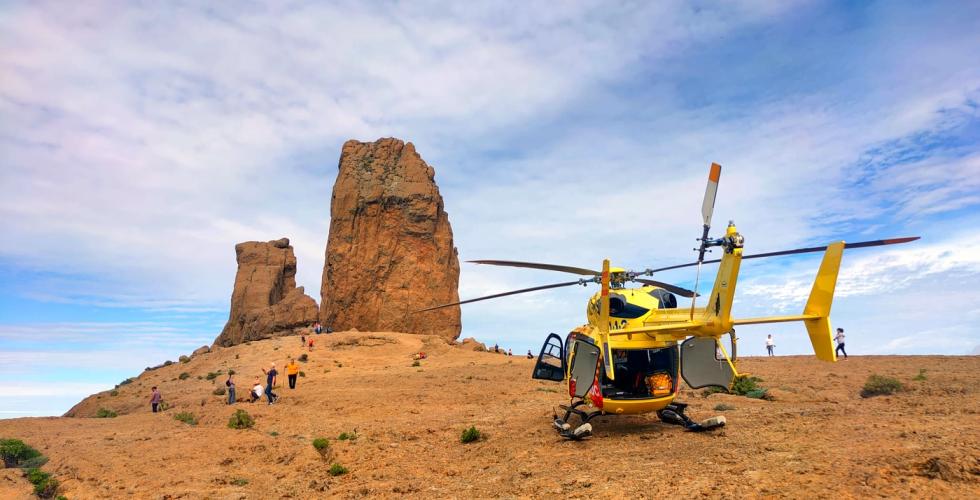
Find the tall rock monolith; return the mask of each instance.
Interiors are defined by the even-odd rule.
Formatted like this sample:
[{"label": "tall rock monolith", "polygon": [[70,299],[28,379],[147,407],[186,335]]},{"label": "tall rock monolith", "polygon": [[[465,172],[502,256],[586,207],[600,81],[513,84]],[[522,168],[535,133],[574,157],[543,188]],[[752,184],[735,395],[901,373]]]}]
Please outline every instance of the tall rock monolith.
[{"label": "tall rock monolith", "polygon": [[231,307],[229,319],[221,333],[215,340],[215,345],[228,346],[236,345],[243,342],[296,333],[301,329],[313,324],[317,320],[318,310],[315,300],[305,294],[303,287],[297,287],[295,279],[297,264],[293,249],[286,237],[279,240],[264,242],[253,241],[240,243],[235,246],[238,268],[231,300]]},{"label": "tall rock monolith", "polygon": [[321,291],[320,322],[333,330],[390,331],[440,335],[449,340],[457,339],[461,329],[459,305],[419,314],[418,309],[458,301],[459,264],[448,216],[434,178],[434,169],[425,163],[412,144],[386,137],[371,144],[350,140],[344,144],[331,202],[331,220]]}]

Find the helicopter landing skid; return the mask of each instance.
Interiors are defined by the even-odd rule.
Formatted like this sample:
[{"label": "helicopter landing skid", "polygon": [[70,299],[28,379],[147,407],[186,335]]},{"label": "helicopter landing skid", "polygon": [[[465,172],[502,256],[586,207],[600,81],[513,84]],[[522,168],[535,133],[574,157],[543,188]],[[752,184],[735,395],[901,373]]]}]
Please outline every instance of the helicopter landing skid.
[{"label": "helicopter landing skid", "polygon": [[719,428],[725,426],[726,420],[724,416],[718,416],[703,421],[699,423],[694,421],[684,413],[688,405],[685,403],[675,402],[662,409],[657,412],[658,417],[665,423],[684,426],[687,431],[696,432],[700,432]]},{"label": "helicopter landing skid", "polygon": [[[564,438],[572,440],[580,440],[592,435],[592,427],[589,421],[593,418],[602,414],[602,411],[587,411],[577,408],[580,406],[585,405],[585,401],[580,400],[570,405],[559,405],[565,412],[563,418],[558,418],[557,412],[554,415],[554,420],[553,424],[559,434]],[[583,423],[573,430],[568,421],[573,414],[578,415]]]}]

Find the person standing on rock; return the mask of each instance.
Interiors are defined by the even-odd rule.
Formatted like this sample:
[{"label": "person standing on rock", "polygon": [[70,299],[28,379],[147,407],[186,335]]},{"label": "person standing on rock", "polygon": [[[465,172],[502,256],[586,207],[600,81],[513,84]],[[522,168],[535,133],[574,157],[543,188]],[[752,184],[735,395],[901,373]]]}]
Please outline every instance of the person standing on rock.
[{"label": "person standing on rock", "polygon": [[267,397],[269,406],[270,405],[274,404],[278,397],[273,391],[273,387],[276,381],[278,373],[275,367],[275,363],[272,363],[270,368],[267,372],[264,368],[262,371],[267,377],[267,384],[265,389],[265,393]]},{"label": "person standing on rock", "polygon": [[288,379],[289,389],[295,389],[297,378],[299,371],[299,367],[297,363],[290,357],[288,362],[286,366],[286,370]]},{"label": "person standing on rock", "polygon": [[771,334],[769,334],[767,339],[766,340],[766,346],[768,353],[769,358],[774,356],[773,349],[774,351],[774,340]]},{"label": "person standing on rock", "polygon": [[228,394],[228,400],[227,404],[231,405],[235,403],[236,401],[235,387],[235,383],[230,372],[229,371],[228,377],[226,381],[226,385]]},{"label": "person standing on rock", "polygon": [[847,354],[845,348],[845,339],[844,330],[841,328],[837,328],[835,339],[837,343],[837,346],[835,350],[835,355],[839,352],[844,354],[844,358],[847,359]]},{"label": "person standing on rock", "polygon": [[155,385],[151,388],[152,392],[150,400],[151,407],[153,413],[157,413],[159,410],[159,406],[162,400],[162,396]]}]

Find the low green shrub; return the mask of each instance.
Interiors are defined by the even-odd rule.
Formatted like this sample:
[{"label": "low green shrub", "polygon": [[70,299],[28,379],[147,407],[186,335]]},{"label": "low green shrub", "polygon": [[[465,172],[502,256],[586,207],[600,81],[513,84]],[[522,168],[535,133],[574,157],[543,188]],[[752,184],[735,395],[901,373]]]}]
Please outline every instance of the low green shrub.
[{"label": "low green shrub", "polygon": [[239,408],[231,417],[228,423],[228,428],[241,429],[246,429],[254,426],[254,419],[245,411]]},{"label": "low green shrub", "polygon": [[746,396],[751,392],[761,390],[757,383],[762,381],[760,378],[746,375],[739,375],[734,379],[730,393]]},{"label": "low green shrub", "polygon": [[414,367],[419,367],[421,364],[419,360],[414,360],[411,366]]},{"label": "low green shrub", "polygon": [[27,471],[27,478],[34,486],[34,493],[40,498],[50,498],[54,497],[59,486],[59,482],[48,473],[36,468],[32,468]]},{"label": "low green shrub", "polygon": [[189,357],[185,355],[181,355],[180,357],[179,355],[178,361],[182,363],[187,363],[191,360],[190,359]]},{"label": "low green shrub", "polygon": [[480,439],[481,435],[480,431],[475,428],[475,426],[471,426],[470,428],[464,430],[461,435],[460,440],[461,443],[468,443],[476,441]]},{"label": "low green shrub", "polygon": [[349,433],[347,432],[343,432],[338,436],[338,440],[343,441],[349,440],[353,441],[353,440],[357,439],[357,435],[355,431],[353,431]]},{"label": "low green shrub", "polygon": [[168,360],[163,363],[163,366],[169,366],[173,364],[174,364],[174,362],[170,360]]},{"label": "low green shrub", "polygon": [[723,403],[718,403],[714,408],[715,411],[725,411],[737,409],[734,406]]},{"label": "low green shrub", "polygon": [[244,486],[250,483],[249,482],[248,480],[244,478],[236,478],[231,481],[231,485],[232,484],[236,486]]},{"label": "low green shrub", "polygon": [[228,374],[229,375],[235,375],[236,373],[236,371],[232,369],[229,369]]},{"label": "low green shrub", "polygon": [[305,372],[303,371],[299,371],[298,373],[299,377],[305,378],[306,376]]},{"label": "low green shrub", "polygon": [[124,385],[130,384],[135,380],[132,378],[128,378],[116,385],[116,389],[117,388]]},{"label": "low green shrub", "polygon": [[39,467],[47,462],[47,458],[37,450],[18,439],[0,439],[0,458],[3,462],[5,468],[22,468],[26,469]]},{"label": "low green shrub", "polygon": [[225,387],[217,387],[212,391],[213,395],[220,396],[226,395],[226,391]]},{"label": "low green shrub", "polygon": [[186,412],[181,412],[174,415],[174,419],[182,422],[189,425],[196,425],[197,421],[193,414]]},{"label": "low green shrub", "polygon": [[96,418],[114,418],[118,416],[116,412],[110,409],[104,408],[100,408],[96,414]]},{"label": "low green shrub", "polygon": [[306,353],[302,353],[297,359],[298,361],[303,362],[308,362],[308,356]]},{"label": "low green shrub", "polygon": [[210,372],[206,375],[206,379],[209,380],[213,380],[217,378],[217,377],[221,375],[220,371],[216,372]]},{"label": "low green shrub", "polygon": [[862,398],[867,398],[880,395],[889,395],[904,390],[904,385],[896,379],[879,375],[873,374],[867,380],[860,394]]},{"label": "low green shrub", "polygon": [[320,437],[313,440],[312,445],[316,450],[322,452],[327,449],[328,449],[330,445],[329,441],[325,438]]},{"label": "low green shrub", "polygon": [[187,372],[183,372],[178,375],[178,379],[181,380],[185,380],[189,378],[190,376],[191,375]]},{"label": "low green shrub", "polygon": [[923,381],[927,380],[927,378],[925,374],[926,370],[927,369],[919,369],[919,373],[914,377],[913,376],[913,380],[918,381]]},{"label": "low green shrub", "polygon": [[119,395],[119,391],[114,389],[115,390],[110,391],[110,396],[117,396]]},{"label": "low green shrub", "polygon": [[330,468],[329,472],[331,476],[337,476],[342,475],[348,473],[348,469],[342,465],[338,463],[333,463]]}]

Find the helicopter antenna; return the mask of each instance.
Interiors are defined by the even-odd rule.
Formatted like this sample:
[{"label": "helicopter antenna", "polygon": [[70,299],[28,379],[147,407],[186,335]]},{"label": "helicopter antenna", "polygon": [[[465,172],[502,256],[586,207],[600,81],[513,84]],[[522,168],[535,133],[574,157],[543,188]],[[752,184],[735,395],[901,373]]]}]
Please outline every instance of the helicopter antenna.
[{"label": "helicopter antenna", "polygon": [[708,237],[721,171],[721,166],[716,163],[712,163],[710,169],[704,198],[702,206],[703,226],[703,233],[700,239],[700,247],[697,249],[698,255],[696,279],[690,312],[690,317],[693,321],[702,262],[703,263],[709,242]]}]

